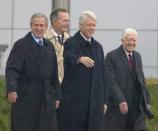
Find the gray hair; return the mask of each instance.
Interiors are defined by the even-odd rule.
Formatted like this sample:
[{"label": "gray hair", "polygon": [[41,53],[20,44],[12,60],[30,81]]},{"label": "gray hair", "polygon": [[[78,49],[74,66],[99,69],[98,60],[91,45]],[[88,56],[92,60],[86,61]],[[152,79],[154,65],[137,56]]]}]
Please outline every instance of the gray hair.
[{"label": "gray hair", "polygon": [[127,34],[132,33],[136,34],[137,37],[138,35],[138,33],[136,29],[131,28],[128,28],[124,29],[124,30],[122,34],[122,38],[126,37]]},{"label": "gray hair", "polygon": [[96,20],[96,14],[95,16],[94,12],[88,10],[83,12],[82,12],[79,18],[79,24],[81,25],[85,22],[87,18],[91,18]]},{"label": "gray hair", "polygon": [[31,26],[35,18],[44,18],[47,26],[48,24],[48,20],[46,16],[44,14],[40,13],[36,13],[32,15],[30,20],[30,24]]},{"label": "gray hair", "polygon": [[69,13],[68,12],[66,9],[62,8],[58,8],[56,9],[55,9],[51,12],[50,17],[50,22],[52,26],[53,24],[53,22],[58,19],[59,12]]}]

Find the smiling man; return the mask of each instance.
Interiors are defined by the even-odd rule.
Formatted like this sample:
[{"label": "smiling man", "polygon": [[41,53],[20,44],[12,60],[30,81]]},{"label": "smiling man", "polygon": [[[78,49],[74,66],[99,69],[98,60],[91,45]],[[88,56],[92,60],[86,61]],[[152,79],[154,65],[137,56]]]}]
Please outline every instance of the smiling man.
[{"label": "smiling man", "polygon": [[69,28],[69,14],[67,10],[63,8],[58,8],[54,10],[53,10],[50,15],[50,19],[51,27],[45,32],[44,36],[47,40],[48,38],[54,46],[55,48],[57,58],[58,70],[58,75],[60,84],[61,84],[64,76],[64,68],[63,61],[64,63],[63,55],[64,47],[64,43],[67,38],[69,38],[68,30]]},{"label": "smiling man", "polygon": [[59,108],[59,131],[104,131],[103,128],[104,113],[106,112],[107,96],[107,91],[105,83],[105,73],[104,54],[103,49],[100,43],[96,41],[93,37],[96,29],[96,18],[95,14],[91,11],[86,11],[81,14],[79,21],[79,30],[72,38],[68,39],[64,45],[64,60],[65,74],[62,85],[63,99]]},{"label": "smiling man", "polygon": [[108,75],[107,85],[109,89],[110,98],[109,99],[109,106],[107,113],[105,117],[105,131],[146,131],[145,119],[145,115],[146,111],[149,111],[150,106],[150,98],[147,89],[144,76],[142,62],[140,53],[139,53],[135,50],[137,43],[138,32],[134,29],[128,28],[123,31],[121,42],[122,40],[122,45],[118,48],[108,53],[106,57],[106,64]]},{"label": "smiling man", "polygon": [[57,104],[60,99],[60,92],[58,76],[57,67],[57,63],[56,56],[54,48],[50,42],[43,38],[43,35],[47,28],[47,19],[44,14],[39,13],[35,13],[37,14],[32,15],[30,22],[31,31],[27,35],[15,42],[15,43],[10,53],[6,66],[6,78],[7,96],[8,100],[11,104],[11,131],[57,131],[56,116],[56,110]]}]

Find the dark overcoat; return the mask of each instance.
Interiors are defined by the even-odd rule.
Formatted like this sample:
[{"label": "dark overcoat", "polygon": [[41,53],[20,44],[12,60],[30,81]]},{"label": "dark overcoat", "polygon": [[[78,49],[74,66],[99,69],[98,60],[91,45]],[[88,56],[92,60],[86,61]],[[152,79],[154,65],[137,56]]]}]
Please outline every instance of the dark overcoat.
[{"label": "dark overcoat", "polygon": [[[103,131],[103,119],[104,115],[103,111],[103,107],[107,102],[107,92],[105,84],[105,75],[104,71],[105,67],[103,48],[102,47],[96,40],[92,38],[91,41],[91,45],[81,36],[80,32],[77,32],[73,37],[67,40],[67,41],[64,45],[64,60],[65,74],[62,85],[63,100],[60,106],[59,111],[59,131],[75,131],[75,127],[80,126],[79,123],[85,120],[85,114],[89,113],[88,114],[88,130],[86,131]],[[81,63],[77,63],[78,59],[82,56],[88,56],[93,59],[95,63],[93,68],[88,68],[84,65]],[[92,49],[90,52],[87,50],[91,48]],[[92,50],[93,54],[93,55],[89,53],[91,52]],[[87,111],[85,108],[88,108],[88,113]],[[90,74],[89,73],[89,69],[90,71],[91,69]]]},{"label": "dark overcoat", "polygon": [[43,38],[43,47],[41,47],[35,43],[35,41],[29,32],[25,37],[17,41],[12,49],[6,64],[6,79],[7,93],[12,92],[17,92],[18,98],[16,103],[12,104],[11,111],[11,131],[57,131],[56,119],[56,115],[55,100],[60,98],[61,93],[59,89],[59,83],[57,75],[57,65],[56,56],[54,48],[50,42]]},{"label": "dark overcoat", "polygon": [[[133,51],[133,54],[135,62],[135,70],[136,86],[133,87],[133,75],[134,75],[132,71],[128,66],[128,59],[126,54],[124,50],[123,51],[123,46],[120,46],[120,47],[108,53],[106,57],[106,66],[108,70],[108,74],[107,72],[108,77],[107,84],[109,91],[110,96],[107,114],[105,116],[105,126],[107,131],[126,131],[124,130],[127,121],[125,120],[127,115],[122,115],[120,112],[119,107],[119,103],[126,101],[128,104],[130,114],[132,114],[135,120],[136,120],[134,126],[134,131],[136,131],[142,129],[146,129],[145,122],[144,108],[145,108],[144,104],[144,100],[143,96],[142,89],[144,89],[146,93],[145,97],[147,101],[148,105],[150,102],[150,100],[145,81],[143,71],[141,56],[137,51]],[[132,101],[135,100],[135,102]]]}]

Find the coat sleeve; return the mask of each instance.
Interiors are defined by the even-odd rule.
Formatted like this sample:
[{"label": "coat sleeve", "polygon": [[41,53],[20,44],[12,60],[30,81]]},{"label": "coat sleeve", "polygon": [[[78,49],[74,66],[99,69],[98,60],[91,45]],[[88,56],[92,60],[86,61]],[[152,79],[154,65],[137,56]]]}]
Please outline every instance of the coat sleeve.
[{"label": "coat sleeve", "polygon": [[109,90],[107,84],[107,76],[108,78],[107,73],[107,68],[105,62],[105,58],[103,48],[102,50],[102,55],[103,53],[102,57],[103,55],[102,62],[102,73],[103,79],[104,93],[104,104],[106,104],[106,106],[109,102]]},{"label": "coat sleeve", "polygon": [[6,79],[6,83],[7,93],[12,92],[16,92],[17,88],[17,81],[21,73],[23,67],[25,52],[23,49],[23,44],[22,46],[21,42],[16,42],[13,47],[9,55],[6,65],[5,75]]},{"label": "coat sleeve", "polygon": [[53,58],[53,62],[54,66],[53,64],[52,76],[53,80],[52,78],[52,84],[54,88],[55,86],[55,99],[57,100],[61,100],[62,98],[62,94],[59,82],[58,71],[57,63],[57,59],[54,46],[50,43],[50,44],[52,48]]},{"label": "coat sleeve", "polygon": [[[142,61],[140,53],[139,55],[140,66],[141,74],[143,75],[138,75],[138,77],[139,81],[140,81],[142,88],[143,86],[144,94],[145,96],[143,97],[147,97],[146,98],[147,102],[146,100],[147,104],[151,105],[150,104],[150,96],[148,91],[147,86],[145,79],[145,76],[144,75]],[[139,78],[140,76],[142,77],[140,78]]]},{"label": "coat sleeve", "polygon": [[114,59],[112,58],[110,53],[108,53],[106,57],[105,62],[106,69],[107,71],[106,70],[107,76],[107,78],[106,82],[107,80],[107,84],[109,91],[109,99],[113,101],[111,102],[114,103],[118,104],[124,101],[126,101],[124,96],[121,90],[120,89],[117,79],[117,70],[116,66],[113,62],[112,60]]},{"label": "coat sleeve", "polygon": [[71,38],[69,38],[69,40],[68,38],[64,44],[64,54],[63,52],[64,56],[64,61],[72,64],[79,64],[77,62],[80,57],[82,57],[78,54],[77,53],[77,46],[75,41]]}]

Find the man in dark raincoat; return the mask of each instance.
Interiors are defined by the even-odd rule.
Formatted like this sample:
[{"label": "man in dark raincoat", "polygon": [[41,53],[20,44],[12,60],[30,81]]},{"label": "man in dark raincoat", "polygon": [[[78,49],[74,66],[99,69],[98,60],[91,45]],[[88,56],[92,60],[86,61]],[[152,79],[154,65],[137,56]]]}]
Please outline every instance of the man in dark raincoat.
[{"label": "man in dark raincoat", "polygon": [[79,20],[79,25],[80,29],[72,38],[68,39],[64,46],[64,65],[65,73],[62,85],[63,100],[59,108],[59,131],[103,131],[103,126],[104,114],[106,111],[107,105],[106,107],[107,101],[107,91],[105,83],[105,73],[104,54],[102,46],[95,40],[92,36],[95,31],[96,27],[96,17],[94,13],[90,11],[86,11],[81,14]]},{"label": "man in dark raincoat", "polygon": [[152,117],[149,111],[150,100],[145,81],[142,64],[141,55],[136,50],[135,52],[135,48],[137,44],[137,31],[134,29],[128,28],[124,30],[122,37],[122,45],[116,49],[108,53],[106,57],[106,63],[108,78],[107,83],[110,95],[108,109],[107,113],[105,116],[105,131],[146,131],[145,118],[145,113],[147,113],[148,117]]},{"label": "man in dark raincoat", "polygon": [[31,18],[30,24],[31,28],[31,32],[30,32],[24,37],[16,42],[13,47],[9,56],[6,66],[6,76],[7,98],[11,105],[11,131],[57,131],[56,114],[56,109],[59,105],[59,102],[61,94],[59,88],[59,84],[57,68],[57,63],[56,56],[54,48],[50,42],[43,38],[43,35],[47,28],[47,19],[44,15],[40,13],[35,13]]}]

